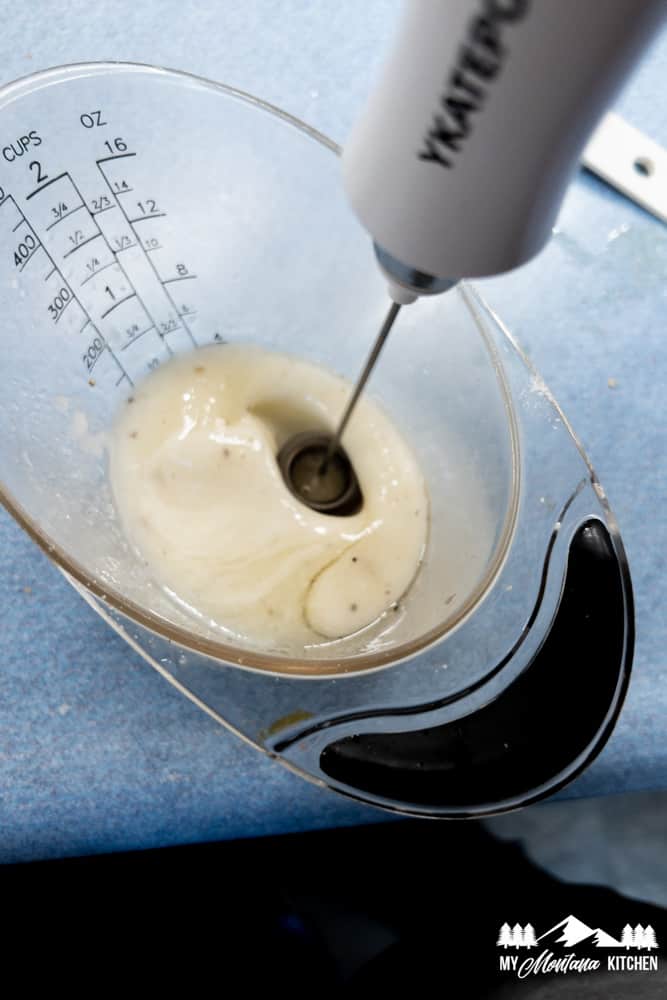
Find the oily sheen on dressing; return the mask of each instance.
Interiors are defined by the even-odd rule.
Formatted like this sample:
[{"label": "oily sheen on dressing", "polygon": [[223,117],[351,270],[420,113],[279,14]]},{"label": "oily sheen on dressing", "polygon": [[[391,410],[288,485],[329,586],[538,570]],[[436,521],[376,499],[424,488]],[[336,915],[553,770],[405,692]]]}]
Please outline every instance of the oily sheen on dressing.
[{"label": "oily sheen on dressing", "polygon": [[362,397],[343,442],[357,473],[364,498],[363,508],[354,516],[342,517],[313,512],[289,492],[275,459],[280,446],[295,432],[334,427],[348,397],[350,384],[314,364],[251,346],[211,346],[172,360],[150,375],[123,407],[110,438],[110,477],[117,508],[128,539],[146,561],[157,583],[193,612],[230,633],[267,648],[291,648],[334,640],[353,633],[393,610],[417,572],[427,540],[428,504],[423,477],[409,448],[388,417],[372,402]]}]

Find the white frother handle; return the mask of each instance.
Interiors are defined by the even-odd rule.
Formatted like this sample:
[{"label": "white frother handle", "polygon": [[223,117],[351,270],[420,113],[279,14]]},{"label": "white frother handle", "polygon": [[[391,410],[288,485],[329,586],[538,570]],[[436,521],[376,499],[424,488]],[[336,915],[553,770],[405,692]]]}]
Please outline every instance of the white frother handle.
[{"label": "white frother handle", "polygon": [[[493,275],[516,267],[534,256],[547,241],[567,185],[587,137],[667,12],[667,0],[408,0],[391,57],[342,155],[344,186],[354,211],[385,255],[385,270],[411,288],[414,276],[402,277],[401,267],[448,280],[434,292],[463,277]],[[394,285],[395,298],[400,301],[401,290]]]}]

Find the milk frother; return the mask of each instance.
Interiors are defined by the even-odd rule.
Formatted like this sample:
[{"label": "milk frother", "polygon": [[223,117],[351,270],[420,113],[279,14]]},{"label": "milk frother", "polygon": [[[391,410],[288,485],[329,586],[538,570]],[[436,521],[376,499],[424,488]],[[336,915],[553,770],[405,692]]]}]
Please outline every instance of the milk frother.
[{"label": "milk frother", "polygon": [[[392,51],[342,154],[343,185],[352,209],[373,240],[377,261],[387,280],[389,295],[398,306],[414,302],[420,296],[445,292],[462,279],[496,275],[519,267],[537,254],[549,238],[565,192],[591,130],[624,81],[667,12],[664,0],[597,0],[593,3],[562,0],[411,0],[405,6]],[[343,431],[399,310],[392,306],[325,454],[327,460],[338,450]],[[301,438],[301,448],[309,448],[308,438]]]}]

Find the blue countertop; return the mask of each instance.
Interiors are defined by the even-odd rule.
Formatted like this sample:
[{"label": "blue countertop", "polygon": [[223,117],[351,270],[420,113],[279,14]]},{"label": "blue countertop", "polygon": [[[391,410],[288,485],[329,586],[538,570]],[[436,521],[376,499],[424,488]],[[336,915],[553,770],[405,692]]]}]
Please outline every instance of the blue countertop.
[{"label": "blue countertop", "polygon": [[[239,741],[174,690],[100,620],[5,512],[0,514],[0,598],[2,609],[2,695],[0,699],[0,862],[149,847],[376,821],[382,814],[309,785]],[[665,560],[667,541],[664,400],[667,387],[667,227],[583,173],[566,201],[549,254],[512,277],[483,283],[486,295],[520,339],[556,395],[593,460],[618,517],[630,559],[636,598],[637,645],[632,686],[616,732],[598,760],[564,794],[584,797],[667,785],[667,634]],[[15,10],[4,28],[2,83],[49,66],[70,62],[115,59],[153,63],[192,71],[259,94],[342,142],[363,100],[390,36],[400,4],[395,0],[319,5],[302,0],[246,0],[244,4],[96,2],[36,0]],[[667,33],[662,34],[623,94],[616,109],[654,139],[667,146]]]}]

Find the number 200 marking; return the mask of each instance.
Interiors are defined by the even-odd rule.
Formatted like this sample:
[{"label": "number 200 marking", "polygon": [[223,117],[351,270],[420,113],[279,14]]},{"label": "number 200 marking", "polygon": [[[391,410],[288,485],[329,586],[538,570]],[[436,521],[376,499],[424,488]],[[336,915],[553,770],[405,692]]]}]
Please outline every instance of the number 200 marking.
[{"label": "number 200 marking", "polygon": [[92,371],[96,362],[104,349],[105,345],[101,337],[97,336],[91,343],[82,357],[83,362],[88,372]]}]

